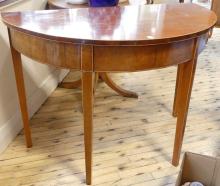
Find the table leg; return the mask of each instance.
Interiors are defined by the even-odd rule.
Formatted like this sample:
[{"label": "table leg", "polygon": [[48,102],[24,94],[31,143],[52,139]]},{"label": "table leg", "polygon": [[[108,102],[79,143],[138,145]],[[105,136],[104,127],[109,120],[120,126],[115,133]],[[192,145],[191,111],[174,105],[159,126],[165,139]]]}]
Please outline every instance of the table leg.
[{"label": "table leg", "polygon": [[191,94],[193,83],[196,68],[197,60],[197,42],[195,42],[194,53],[193,59],[191,61],[184,63],[178,65],[178,86],[176,94],[176,103],[175,110],[177,113],[177,119],[176,130],[174,146],[172,163],[174,166],[178,166],[180,157],[184,134],[186,123],[189,105]]},{"label": "table leg", "polygon": [[125,97],[136,98],[138,98],[138,95],[134,92],[123,89],[114,83],[107,73],[99,73],[100,76],[107,85],[119,94]]},{"label": "table leg", "polygon": [[85,153],[86,173],[86,184],[90,185],[91,184],[92,174],[92,142],[93,122],[93,98],[94,100],[93,93],[93,82],[94,84],[93,73],[91,72],[82,72],[82,96],[83,106],[84,126],[84,137],[85,149]]},{"label": "table leg", "polygon": [[14,69],[16,82],[18,95],[22,117],[24,129],[24,132],[26,141],[26,145],[28,148],[33,146],[32,145],[31,132],[29,122],[28,112],[27,108],[26,97],[24,81],[22,66],[21,55],[18,51],[15,50],[11,43],[10,34],[10,32],[8,32],[9,34],[10,44],[12,57]]}]

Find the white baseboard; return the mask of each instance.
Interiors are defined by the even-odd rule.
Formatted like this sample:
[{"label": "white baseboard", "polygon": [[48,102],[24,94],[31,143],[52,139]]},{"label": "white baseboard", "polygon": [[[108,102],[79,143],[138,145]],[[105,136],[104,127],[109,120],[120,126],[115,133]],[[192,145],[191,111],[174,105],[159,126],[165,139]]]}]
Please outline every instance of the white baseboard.
[{"label": "white baseboard", "polygon": [[[22,125],[20,112],[17,111],[0,129],[0,153],[4,151],[7,147],[13,140],[21,130],[22,129]],[[17,108],[16,110],[18,110]]]},{"label": "white baseboard", "polygon": [[[51,93],[55,90],[59,82],[66,76],[69,71],[67,70],[56,70],[51,74],[46,79],[39,87],[35,92],[34,94],[27,98],[27,99],[29,114],[30,119],[34,114],[41,106],[46,100]],[[0,129],[0,153],[4,151],[7,147],[14,139],[17,135],[22,129],[23,128],[20,111],[19,106],[18,104],[17,107],[16,112]],[[24,144],[25,146],[25,142],[24,140]]]}]

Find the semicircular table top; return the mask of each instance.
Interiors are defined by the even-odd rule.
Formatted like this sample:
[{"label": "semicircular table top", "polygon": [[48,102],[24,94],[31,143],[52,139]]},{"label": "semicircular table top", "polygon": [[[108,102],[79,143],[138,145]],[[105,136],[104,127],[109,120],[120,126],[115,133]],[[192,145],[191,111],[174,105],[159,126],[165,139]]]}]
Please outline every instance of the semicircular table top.
[{"label": "semicircular table top", "polygon": [[69,42],[89,44],[106,45],[139,45],[152,44],[175,41],[195,37],[204,33],[216,23],[217,18],[214,12],[200,6],[193,4],[162,4],[139,6],[133,6],[98,8],[65,9],[59,10],[48,10],[34,11],[1,13],[3,21],[8,26],[27,33],[31,33],[45,38]]}]

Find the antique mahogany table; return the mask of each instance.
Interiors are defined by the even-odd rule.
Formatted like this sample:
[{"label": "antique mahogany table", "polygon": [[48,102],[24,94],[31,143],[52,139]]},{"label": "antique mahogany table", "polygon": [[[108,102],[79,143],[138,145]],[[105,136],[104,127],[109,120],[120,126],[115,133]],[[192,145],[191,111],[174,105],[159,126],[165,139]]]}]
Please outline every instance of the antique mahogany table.
[{"label": "antique mahogany table", "polygon": [[[82,98],[84,125],[85,158],[86,168],[86,183],[91,185],[92,171],[92,140],[93,118],[93,94],[94,74],[97,72],[127,72],[142,71],[178,65],[177,79],[173,115],[177,117],[177,121],[172,163],[173,165],[177,166],[179,162],[191,93],[196,67],[198,54],[202,51],[206,44],[210,29],[212,29],[217,20],[216,16],[213,12],[209,10],[194,4],[175,4],[171,5],[156,5],[115,7],[107,8],[94,8],[51,10],[3,13],[2,14],[3,23],[7,24],[18,92],[23,121],[27,147],[31,147],[32,143],[26,103],[25,88],[23,79],[21,53],[35,60],[45,64],[68,69],[81,71],[82,81]],[[115,16],[108,17],[113,11]]]}]

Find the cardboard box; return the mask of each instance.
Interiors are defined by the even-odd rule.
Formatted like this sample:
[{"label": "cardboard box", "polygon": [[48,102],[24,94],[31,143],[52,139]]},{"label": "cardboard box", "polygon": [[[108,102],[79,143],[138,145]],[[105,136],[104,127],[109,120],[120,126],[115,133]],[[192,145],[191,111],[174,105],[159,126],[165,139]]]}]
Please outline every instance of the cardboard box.
[{"label": "cardboard box", "polygon": [[176,186],[182,186],[184,183],[189,182],[197,181],[202,183],[205,186],[220,186],[220,158],[216,158],[197,154],[188,152],[186,152],[184,156],[180,171],[177,179]]}]

